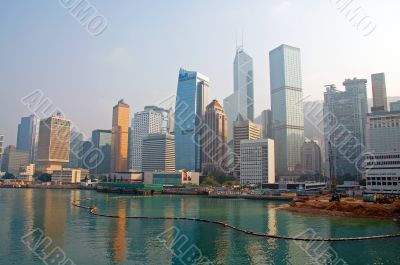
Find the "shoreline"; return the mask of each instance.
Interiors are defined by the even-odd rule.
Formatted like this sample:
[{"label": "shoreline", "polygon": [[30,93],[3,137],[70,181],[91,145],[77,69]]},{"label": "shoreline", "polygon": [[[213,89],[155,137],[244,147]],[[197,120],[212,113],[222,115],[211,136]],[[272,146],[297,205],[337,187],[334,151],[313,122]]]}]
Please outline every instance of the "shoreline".
[{"label": "shoreline", "polygon": [[[313,205],[309,203],[292,203],[281,206],[276,209],[294,213],[303,214],[317,216],[338,217],[357,218],[364,218],[382,220],[387,220],[400,221],[400,214],[399,210],[400,204],[399,202],[395,203],[392,205],[388,205],[370,204],[362,202],[352,203],[344,202],[336,203],[338,202],[328,203],[329,202],[321,203],[317,206]],[[342,208],[344,210],[337,210]]]}]

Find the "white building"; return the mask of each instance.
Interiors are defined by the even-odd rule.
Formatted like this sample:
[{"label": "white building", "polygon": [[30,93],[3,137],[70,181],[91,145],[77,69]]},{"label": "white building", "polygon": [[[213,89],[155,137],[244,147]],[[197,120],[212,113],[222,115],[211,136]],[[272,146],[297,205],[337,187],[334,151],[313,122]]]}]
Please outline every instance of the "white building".
[{"label": "white building", "polygon": [[142,171],[160,171],[175,172],[175,136],[168,134],[152,134],[142,139]]},{"label": "white building", "polygon": [[4,150],[4,135],[0,135],[0,170],[1,172],[2,158]]},{"label": "white building", "polygon": [[52,182],[60,184],[66,184],[79,183],[87,177],[89,178],[89,171],[85,169],[77,169],[63,168],[60,170],[54,170],[52,174]]},{"label": "white building", "polygon": [[376,153],[372,155],[367,155],[365,165],[366,163],[366,187],[368,192],[388,194],[400,194],[400,152],[387,152],[385,153]]},{"label": "white building", "polygon": [[240,143],[240,181],[241,185],[254,184],[275,183],[275,150],[274,141],[270,139],[262,139],[258,140],[242,140]]},{"label": "white building", "polygon": [[142,171],[142,157],[143,139],[150,134],[154,134],[161,133],[162,116],[159,112],[155,111],[151,108],[147,108],[143,111],[135,113],[134,117],[132,121],[132,125],[130,138],[130,146],[129,150],[130,154],[129,169],[137,171]]}]

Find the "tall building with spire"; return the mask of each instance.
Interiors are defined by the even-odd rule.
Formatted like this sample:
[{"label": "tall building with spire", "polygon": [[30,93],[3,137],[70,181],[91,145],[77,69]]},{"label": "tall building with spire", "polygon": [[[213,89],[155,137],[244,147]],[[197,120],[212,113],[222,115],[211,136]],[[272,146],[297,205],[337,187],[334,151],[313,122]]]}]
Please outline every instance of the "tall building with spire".
[{"label": "tall building with spire", "polygon": [[63,117],[61,112],[46,119],[40,121],[39,138],[38,144],[37,161],[39,165],[39,168],[42,172],[51,174],[54,170],[60,170],[64,164],[69,162],[70,149],[71,127],[71,122]]},{"label": "tall building with spire", "polygon": [[175,141],[176,169],[179,170],[184,169],[199,172],[202,170],[201,139],[201,129],[208,98],[209,78],[197,72],[180,69],[177,91],[174,122],[175,124]]},{"label": "tall building with spire", "polygon": [[233,138],[233,125],[237,118],[239,114],[244,118],[253,121],[254,119],[254,81],[253,60],[243,49],[243,47],[238,47],[236,51],[233,68],[234,85],[234,89],[233,94],[228,97],[224,99],[224,108],[227,116],[228,122],[228,141],[231,141]]},{"label": "tall building with spire", "polygon": [[226,171],[227,149],[227,119],[223,108],[217,100],[213,100],[207,107],[206,109],[204,121],[205,126],[204,127],[202,138],[205,141],[202,143],[203,165],[203,173],[210,173],[218,171]]},{"label": "tall building with spire", "polygon": [[295,171],[296,167],[300,165],[301,161],[300,156],[301,147],[304,142],[304,123],[302,78],[300,49],[286,45],[282,45],[269,52],[270,74],[270,78],[273,132],[273,136],[275,141],[275,145],[277,169],[277,175],[283,175]]},{"label": "tall building with spire", "polygon": [[128,152],[129,130],[129,118],[130,106],[121,99],[113,109],[112,131],[111,154],[111,172],[126,172],[128,169]]}]

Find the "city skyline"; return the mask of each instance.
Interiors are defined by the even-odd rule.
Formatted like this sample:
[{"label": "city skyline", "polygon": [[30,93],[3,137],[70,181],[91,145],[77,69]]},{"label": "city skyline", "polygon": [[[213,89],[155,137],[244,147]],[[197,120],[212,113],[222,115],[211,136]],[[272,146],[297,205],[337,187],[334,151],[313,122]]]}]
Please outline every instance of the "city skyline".
[{"label": "city skyline", "polygon": [[[99,36],[93,37],[86,33],[58,3],[49,6],[39,3],[27,3],[22,11],[18,3],[8,3],[1,9],[0,24],[7,25],[13,18],[8,11],[19,9],[23,15],[17,28],[12,30],[2,27],[6,39],[13,40],[12,44],[7,41],[2,43],[0,54],[3,59],[0,63],[0,88],[8,94],[0,102],[14,114],[1,117],[0,133],[5,135],[6,144],[14,144],[16,139],[16,119],[32,114],[19,103],[21,98],[36,89],[42,89],[55,105],[64,110],[67,117],[75,122],[89,136],[92,128],[110,129],[111,114],[107,110],[120,98],[124,98],[133,105],[132,114],[147,105],[156,103],[173,95],[176,88],[175,72],[181,67],[195,69],[210,77],[212,90],[210,96],[221,101],[233,90],[232,66],[235,50],[243,32],[244,48],[254,59],[255,116],[270,106],[269,100],[268,51],[280,44],[285,43],[301,48],[303,55],[304,97],[312,95],[309,99],[323,99],[323,85],[340,82],[345,78],[368,78],[371,73],[385,72],[388,97],[396,95],[400,80],[396,73],[398,57],[395,47],[397,36],[387,33],[395,27],[397,19],[392,12],[396,9],[370,1],[362,2],[362,8],[375,19],[378,28],[369,36],[363,37],[329,1],[325,3],[307,1],[300,3],[289,1],[254,2],[251,6],[235,1],[216,3],[207,1],[201,5],[195,3],[187,8],[207,9],[206,15],[212,21],[206,22],[203,18],[201,23],[214,23],[215,27],[209,33],[211,38],[218,33],[221,41],[212,48],[208,44],[201,50],[198,43],[191,41],[197,35],[187,30],[187,25],[179,30],[180,23],[165,12],[155,11],[160,17],[148,26],[140,28],[145,20],[142,15],[132,18],[129,11],[138,12],[148,10],[149,4],[121,3],[120,7],[107,9],[105,3],[95,3],[98,10],[108,10],[103,13],[109,21],[109,27]],[[168,46],[148,42],[146,36],[164,34],[157,29],[160,20],[166,23],[167,29],[179,29],[166,39]],[[152,65],[156,58],[162,70],[158,79],[153,78]],[[177,1],[167,4],[161,3],[165,10],[182,9]],[[194,25],[200,25],[199,17],[192,18],[182,12],[182,18]],[[84,106],[84,99],[87,105],[97,105],[96,109],[89,107],[83,115],[75,105]],[[186,57],[190,48],[184,46],[190,41],[198,52]],[[284,14],[292,16],[297,23],[285,23]],[[153,54],[136,52],[150,45]],[[219,21],[214,17],[218,12],[226,17],[226,21]],[[321,42],[325,39],[324,46],[312,40],[317,33]],[[328,42],[333,36],[347,41]],[[378,44],[383,46],[379,53],[374,52]],[[372,90],[369,82],[367,95],[372,96]],[[79,47],[69,40],[79,39]],[[42,24],[50,19],[54,25]],[[26,37],[32,44],[26,48]],[[143,90],[147,99],[141,98]],[[58,19],[49,18],[53,13]],[[39,70],[49,74],[38,74]],[[263,16],[253,16],[254,12]],[[32,30],[27,34],[26,27]],[[51,11],[47,15],[43,10]],[[398,2],[390,1],[395,6]],[[47,38],[51,35],[60,36]],[[383,36],[386,41],[382,43]]]}]

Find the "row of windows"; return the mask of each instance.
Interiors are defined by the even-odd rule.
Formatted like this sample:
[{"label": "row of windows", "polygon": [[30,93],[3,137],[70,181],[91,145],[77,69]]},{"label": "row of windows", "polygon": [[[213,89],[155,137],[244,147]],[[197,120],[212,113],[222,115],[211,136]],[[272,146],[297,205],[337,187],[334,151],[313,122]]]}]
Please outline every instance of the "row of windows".
[{"label": "row of windows", "polygon": [[377,123],[373,124],[370,124],[370,128],[372,129],[373,128],[383,128],[400,127],[400,123],[398,121],[396,122],[383,123],[375,124]]},{"label": "row of windows", "polygon": [[400,176],[399,178],[397,177],[368,177],[368,179],[366,180],[371,181],[376,181],[374,180],[381,181],[397,181],[399,180],[400,182]]},{"label": "row of windows", "polygon": [[372,162],[368,162],[367,164],[368,166],[373,165],[400,165],[400,160],[398,161],[388,161]]},{"label": "row of windows", "polygon": [[369,160],[384,159],[394,159],[399,158],[400,160],[400,154],[395,154],[397,155],[383,155],[371,156],[367,156],[366,160],[367,159]]},{"label": "row of windows", "polygon": [[372,186],[370,185],[375,186],[398,186],[396,185],[400,184],[399,182],[367,182],[367,185]]}]

